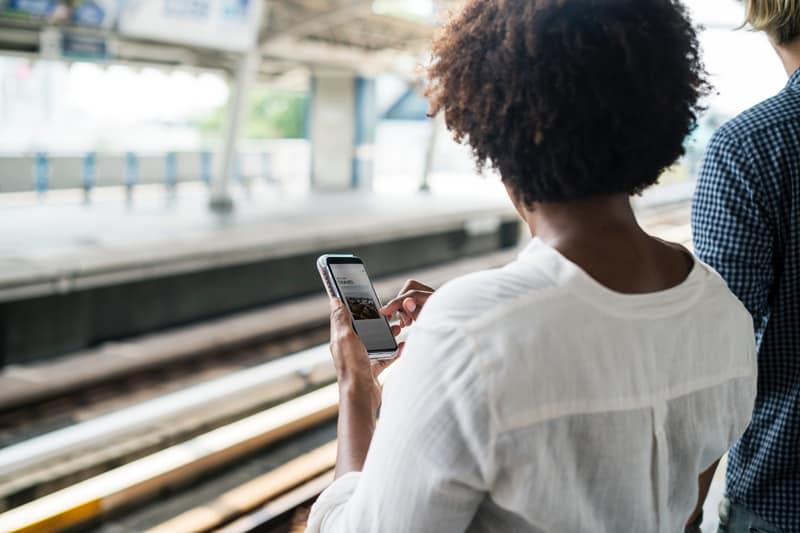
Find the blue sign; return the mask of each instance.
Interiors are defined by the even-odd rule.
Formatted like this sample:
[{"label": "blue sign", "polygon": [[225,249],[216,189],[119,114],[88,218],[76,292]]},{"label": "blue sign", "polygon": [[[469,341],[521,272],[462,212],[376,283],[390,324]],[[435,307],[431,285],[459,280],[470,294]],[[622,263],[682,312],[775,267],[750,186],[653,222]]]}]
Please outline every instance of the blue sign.
[{"label": "blue sign", "polygon": [[73,22],[79,25],[96,27],[103,26],[107,18],[106,12],[100,4],[92,0],[85,0],[73,6],[72,17]]},{"label": "blue sign", "polygon": [[10,0],[7,5],[7,9],[13,11],[17,11],[29,14],[36,17],[47,17],[54,11],[57,4],[55,0]]},{"label": "blue sign", "polygon": [[74,59],[102,61],[108,59],[110,55],[106,38],[101,35],[89,35],[76,32],[63,31],[62,35],[61,52],[63,57]]},{"label": "blue sign", "polygon": [[[256,44],[265,4],[264,0],[137,0],[119,2],[118,30],[121,35],[144,39],[169,42],[240,53],[251,50]],[[93,0],[100,3],[106,0]]]}]

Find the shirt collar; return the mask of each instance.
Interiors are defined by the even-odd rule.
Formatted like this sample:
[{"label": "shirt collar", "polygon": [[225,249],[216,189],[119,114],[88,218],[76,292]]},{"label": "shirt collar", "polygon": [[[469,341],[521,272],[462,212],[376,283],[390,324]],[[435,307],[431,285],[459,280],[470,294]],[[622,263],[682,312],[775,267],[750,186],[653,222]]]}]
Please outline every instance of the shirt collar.
[{"label": "shirt collar", "polygon": [[519,261],[536,265],[538,271],[553,281],[556,286],[564,288],[617,316],[649,317],[668,316],[692,306],[701,296],[706,285],[710,278],[708,269],[696,260],[687,278],[678,285],[661,291],[641,294],[626,294],[617,292],[604,286],[595,280],[585,271],[535,236],[519,255]]},{"label": "shirt collar", "polygon": [[790,77],[787,86],[800,86],[800,68],[799,68],[795,70],[795,71]]}]

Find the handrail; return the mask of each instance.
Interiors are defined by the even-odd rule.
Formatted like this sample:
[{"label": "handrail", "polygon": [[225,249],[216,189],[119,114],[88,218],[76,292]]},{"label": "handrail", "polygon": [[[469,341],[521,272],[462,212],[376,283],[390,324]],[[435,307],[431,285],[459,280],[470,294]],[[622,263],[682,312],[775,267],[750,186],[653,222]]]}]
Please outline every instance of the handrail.
[{"label": "handrail", "polygon": [[[93,189],[104,187],[126,187],[130,192],[139,184],[163,184],[168,191],[173,191],[182,182],[201,182],[209,185],[218,171],[219,153],[211,150],[183,151],[172,150],[160,153],[120,152],[49,153],[45,152],[0,154],[0,194],[34,192],[44,195],[50,190],[83,189],[88,199]],[[258,146],[244,147],[238,151],[238,161],[235,181],[246,188],[255,179],[277,182],[308,178],[310,170],[310,147],[307,140],[284,140]]]}]

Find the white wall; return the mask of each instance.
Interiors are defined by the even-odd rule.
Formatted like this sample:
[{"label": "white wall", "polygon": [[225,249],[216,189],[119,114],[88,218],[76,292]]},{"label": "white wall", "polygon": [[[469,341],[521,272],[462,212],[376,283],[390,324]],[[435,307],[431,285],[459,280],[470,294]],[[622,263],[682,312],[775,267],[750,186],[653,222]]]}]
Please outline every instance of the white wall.
[{"label": "white wall", "polygon": [[344,190],[351,187],[355,136],[355,76],[349,73],[317,73],[315,77],[312,97],[310,122],[312,147],[312,182],[314,187],[321,190]]}]

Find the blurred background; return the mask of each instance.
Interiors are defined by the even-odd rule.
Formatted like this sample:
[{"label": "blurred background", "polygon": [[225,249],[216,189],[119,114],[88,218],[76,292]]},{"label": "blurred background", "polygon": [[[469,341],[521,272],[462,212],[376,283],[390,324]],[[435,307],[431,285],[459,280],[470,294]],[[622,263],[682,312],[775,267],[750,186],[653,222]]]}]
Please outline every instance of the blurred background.
[{"label": "blurred background", "polygon": [[[395,293],[407,278],[419,278],[436,286],[459,274],[508,262],[525,239],[496,175],[477,176],[468,150],[452,141],[440,119],[429,119],[420,76],[435,29],[455,2],[435,0],[0,0],[0,531],[130,531],[286,531],[331,476],[336,401],[326,341],[326,302],[313,261],[324,252],[353,252],[363,257],[383,299]],[[635,204],[642,222],[654,233],[690,246],[689,202],[706,143],[721,123],[782,89],[787,77],[765,37],[740,28],[743,7],[736,0],[685,0],[701,30],[705,62],[715,88],[697,130],[686,141],[687,155]],[[711,532],[723,479],[716,477],[704,528]]]},{"label": "blurred background", "polygon": [[[178,31],[168,22],[170,16],[139,1],[93,1],[62,3],[52,0],[6,0],[1,4],[0,69],[0,192],[43,191],[122,185],[129,181],[147,182],[167,180],[166,163],[153,165],[152,171],[130,172],[124,161],[127,155],[140,163],[179,154],[188,161],[176,169],[175,181],[210,181],[219,169],[237,85],[237,63],[251,42],[258,44],[242,104],[234,179],[241,187],[265,181],[292,189],[309,190],[315,174],[311,166],[315,102],[326,97],[327,87],[314,91],[321,79],[350,76],[360,83],[359,117],[364,129],[358,152],[373,165],[365,186],[378,190],[415,189],[422,178],[432,128],[438,127],[425,118],[426,104],[420,93],[419,67],[427,60],[426,45],[449,2],[421,0],[385,0],[348,3],[301,1],[271,2],[254,11],[255,4],[243,4],[235,15],[184,14],[186,28]],[[701,26],[705,61],[717,91],[697,131],[687,142],[688,156],[663,182],[691,181],[711,132],[727,119],[781,89],[785,76],[767,41],[760,35],[734,30],[741,22],[742,8],[735,0],[687,1]],[[430,181],[473,174],[468,153],[438,131],[429,174]],[[96,158],[106,171],[90,180],[82,168],[62,169],[63,159]],[[50,183],[38,176],[31,160],[21,166],[22,176],[16,176],[17,157],[45,157]],[[197,3],[207,9],[214,1]],[[119,158],[117,166],[105,160]]]}]

